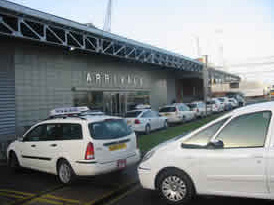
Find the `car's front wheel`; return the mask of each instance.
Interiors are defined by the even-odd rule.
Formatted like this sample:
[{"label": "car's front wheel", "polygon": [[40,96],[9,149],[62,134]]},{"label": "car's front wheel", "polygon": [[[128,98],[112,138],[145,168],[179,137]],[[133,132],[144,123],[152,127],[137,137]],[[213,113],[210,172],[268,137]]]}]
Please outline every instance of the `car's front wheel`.
[{"label": "car's front wheel", "polygon": [[179,170],[175,169],[172,169],[162,172],[158,179],[158,190],[160,194],[161,198],[162,198],[169,204],[175,204],[175,205],[189,202],[190,199],[192,199],[195,193],[194,187],[191,180],[190,179],[185,173]]},{"label": "car's front wheel", "polygon": [[70,184],[73,180],[75,175],[73,170],[71,166],[66,160],[63,160],[58,163],[58,170],[57,168],[58,173],[58,177],[61,183],[66,184]]},{"label": "car's front wheel", "polygon": [[19,170],[20,166],[17,156],[16,156],[15,152],[11,151],[9,155],[8,166],[12,171],[16,171]]}]

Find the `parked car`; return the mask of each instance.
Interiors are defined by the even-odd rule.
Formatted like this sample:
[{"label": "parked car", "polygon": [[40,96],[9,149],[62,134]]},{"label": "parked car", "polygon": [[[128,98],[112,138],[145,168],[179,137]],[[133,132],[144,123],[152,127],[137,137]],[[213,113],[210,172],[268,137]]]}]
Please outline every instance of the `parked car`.
[{"label": "parked car", "polygon": [[147,134],[148,134],[153,130],[162,129],[162,128],[166,129],[168,127],[167,118],[165,117],[160,116],[158,112],[150,110],[144,109],[146,110],[136,110],[127,112],[125,116],[128,125],[132,126],[133,130],[136,132],[141,132]]},{"label": "parked car", "polygon": [[225,97],[218,97],[218,99],[224,106],[224,110],[227,111],[231,110],[232,109],[232,105],[229,101],[229,98]]},{"label": "parked car", "polygon": [[234,98],[229,98],[229,102],[231,103],[233,109],[238,107],[239,105],[238,101]]},{"label": "parked car", "polygon": [[241,95],[237,95],[236,98],[239,103],[240,108],[241,107],[246,105],[246,101],[245,100]]},{"label": "parked car", "polygon": [[212,112],[215,113],[221,112],[224,111],[224,105],[220,100],[216,98],[212,98],[212,99],[208,101],[212,108]]},{"label": "parked car", "polygon": [[180,204],[188,201],[195,195],[215,195],[269,199],[274,199],[274,157],[270,157],[274,155],[273,143],[274,141],[274,123],[273,118],[274,106],[273,102],[252,105],[237,109],[184,136],[179,136],[169,141],[159,145],[148,152],[144,157],[138,168],[139,179],[143,188],[157,190],[164,199],[170,204]]},{"label": "parked car", "polygon": [[204,102],[200,101],[194,101],[196,102],[188,103],[187,105],[191,110],[195,112],[195,117],[204,117],[206,116],[206,112],[207,110],[207,115],[208,113],[209,115],[210,111],[208,108],[206,111],[206,106]]},{"label": "parked car", "polygon": [[190,110],[190,108],[186,105],[183,103],[173,103],[175,104],[168,105],[161,108],[159,110],[160,115],[163,116],[167,117],[168,124],[169,123],[176,123],[189,121],[195,118],[195,112]]},{"label": "parked car", "polygon": [[137,147],[135,134],[132,129],[128,126],[125,119],[109,116],[88,116],[82,117],[72,117],[46,120],[34,125],[19,139],[10,144],[7,150],[8,166],[14,169],[21,167],[29,168],[53,174],[58,175],[60,182],[67,184],[71,183],[75,176],[90,176],[102,174],[125,168],[138,162],[140,158],[140,152]]}]

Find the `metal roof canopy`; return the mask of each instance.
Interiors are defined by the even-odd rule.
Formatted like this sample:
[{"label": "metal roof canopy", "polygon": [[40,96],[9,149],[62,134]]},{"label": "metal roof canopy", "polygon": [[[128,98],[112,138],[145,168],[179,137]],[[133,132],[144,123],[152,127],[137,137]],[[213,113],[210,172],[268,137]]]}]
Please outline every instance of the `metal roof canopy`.
[{"label": "metal roof canopy", "polygon": [[[0,0],[0,34],[20,38],[38,41],[45,43],[83,50],[95,53],[133,60],[139,62],[157,65],[172,68],[175,70],[200,72],[203,68],[203,64],[197,61],[187,57],[155,47],[132,40],[95,28],[89,27],[85,25],[69,20],[49,14],[20,5],[3,0]],[[239,81],[240,77],[223,72],[224,75]]]}]

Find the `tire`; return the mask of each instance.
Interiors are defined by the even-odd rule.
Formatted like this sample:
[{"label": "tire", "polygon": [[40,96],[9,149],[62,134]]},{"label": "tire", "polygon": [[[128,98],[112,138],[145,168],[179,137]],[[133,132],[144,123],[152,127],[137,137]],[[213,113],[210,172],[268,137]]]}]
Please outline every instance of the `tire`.
[{"label": "tire", "polygon": [[183,172],[179,170],[175,169],[169,169],[159,174],[159,175],[157,182],[157,188],[161,198],[163,199],[169,204],[175,205],[180,204],[185,204],[191,200],[194,197],[195,193],[195,189],[193,184],[190,178]]},{"label": "tire", "polygon": [[186,117],[184,115],[182,118],[182,123],[185,123],[186,121]]},{"label": "tire", "polygon": [[11,151],[9,155],[8,166],[11,171],[15,172],[19,170],[20,169],[20,165],[17,157],[15,153],[16,152]]},{"label": "tire", "polygon": [[168,123],[166,119],[164,122],[164,124],[163,129],[167,129],[168,127]]},{"label": "tire", "polygon": [[151,130],[151,128],[149,124],[147,124],[145,128],[145,134],[148,135],[150,134]]},{"label": "tire", "polygon": [[71,166],[66,160],[63,160],[58,163],[57,172],[59,181],[63,184],[67,184],[65,185],[71,184],[75,177],[75,176],[74,172]]}]

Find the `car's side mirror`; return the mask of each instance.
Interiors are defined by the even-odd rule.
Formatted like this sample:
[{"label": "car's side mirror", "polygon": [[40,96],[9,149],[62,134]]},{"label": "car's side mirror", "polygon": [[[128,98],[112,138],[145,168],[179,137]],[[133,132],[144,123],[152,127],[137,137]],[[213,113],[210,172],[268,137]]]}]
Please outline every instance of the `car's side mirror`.
[{"label": "car's side mirror", "polygon": [[16,138],[19,142],[23,142],[23,137],[21,136],[17,136]]},{"label": "car's side mirror", "polygon": [[211,141],[207,144],[207,148],[210,149],[223,149],[224,148],[224,144],[222,140],[214,140],[216,141]]}]

